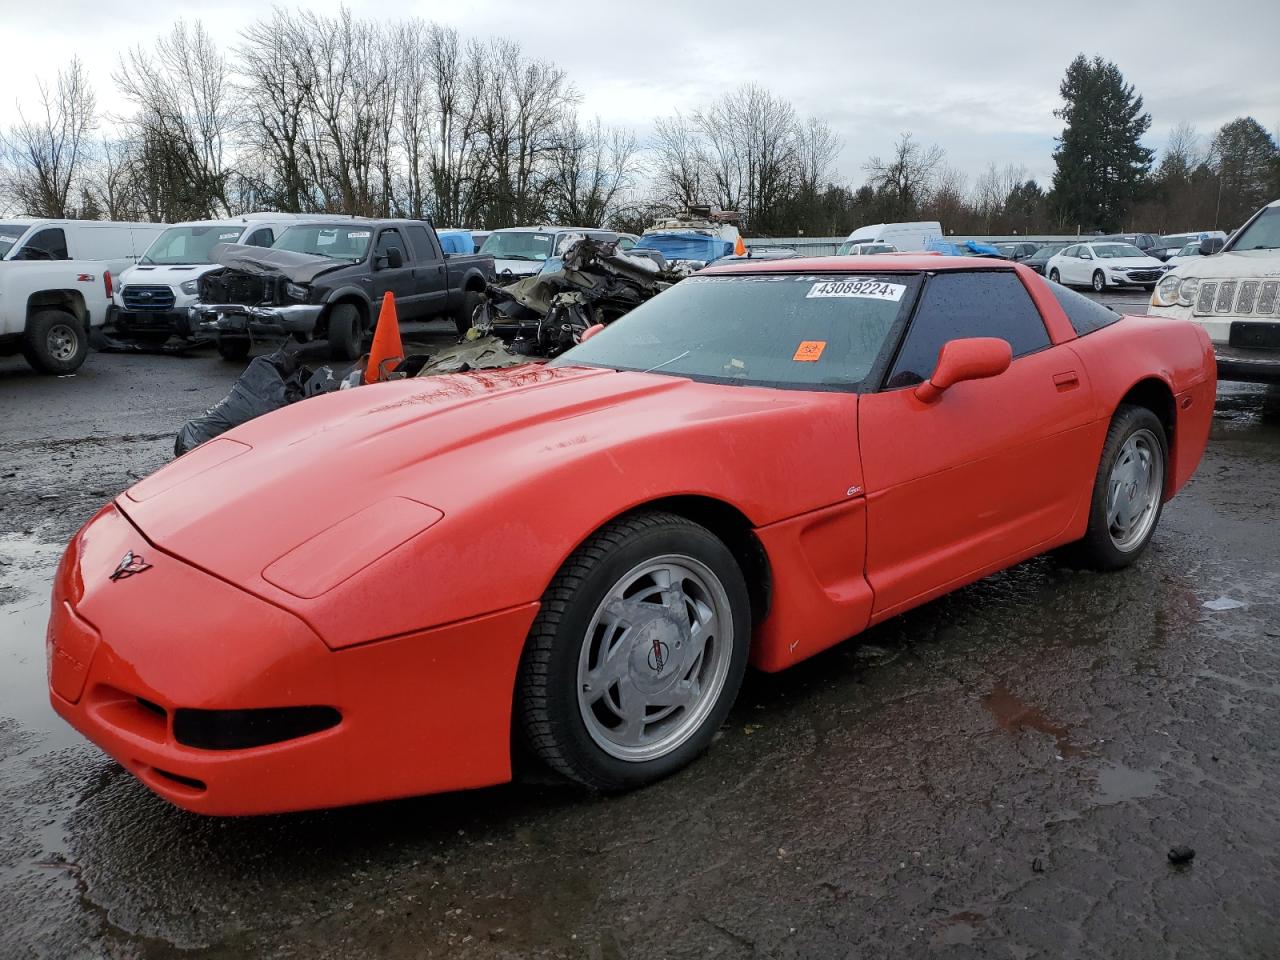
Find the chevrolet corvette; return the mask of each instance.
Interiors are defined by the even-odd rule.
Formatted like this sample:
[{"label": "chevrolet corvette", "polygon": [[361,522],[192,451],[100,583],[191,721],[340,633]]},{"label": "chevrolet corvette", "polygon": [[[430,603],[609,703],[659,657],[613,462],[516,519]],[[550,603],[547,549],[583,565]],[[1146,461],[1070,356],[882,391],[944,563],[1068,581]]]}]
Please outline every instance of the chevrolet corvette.
[{"label": "chevrolet corvette", "polygon": [[1056,547],[1080,564],[1105,572],[1132,564],[1149,544],[1164,505],[1192,476],[1207,442],[1215,395],[1215,360],[1204,330],[1183,320],[1121,316],[1014,263],[967,258],[885,256],[735,263],[696,273],[546,364],[385,382],[305,400],[238,427],[148,476],[103,508],[72,539],[56,573],[47,645],[51,702],[60,715],[162,797],[197,813],[235,815],[317,808],[507,782],[517,749],[596,791],[618,791],[655,781],[694,760],[726,719],[748,666],[775,672],[935,597]]}]

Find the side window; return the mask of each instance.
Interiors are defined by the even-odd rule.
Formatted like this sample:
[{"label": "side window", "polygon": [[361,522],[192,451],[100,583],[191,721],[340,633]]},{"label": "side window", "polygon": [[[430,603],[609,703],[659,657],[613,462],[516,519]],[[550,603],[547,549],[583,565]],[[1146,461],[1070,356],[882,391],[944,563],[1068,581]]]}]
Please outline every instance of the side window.
[{"label": "side window", "polygon": [[1048,284],[1050,290],[1063,309],[1077,335],[1082,336],[1115,322],[1119,319],[1119,315],[1103,305],[1059,284]]},{"label": "side window", "polygon": [[38,232],[28,239],[23,248],[16,259],[31,260],[70,260],[64,232],[61,228],[47,228]]},{"label": "side window", "polygon": [[1043,320],[1024,286],[1014,273],[1002,271],[938,273],[928,280],[886,386],[894,389],[919,383],[932,376],[942,345],[951,340],[972,337],[995,337],[1008,341],[1015,358],[1043,349],[1050,344]]},{"label": "side window", "polygon": [[271,228],[262,228],[255,231],[244,240],[244,244],[252,246],[269,247],[274,243],[274,237]]},{"label": "side window", "polygon": [[384,229],[379,233],[375,248],[375,258],[385,257],[390,249],[398,249],[403,260],[407,265],[409,258],[406,253],[405,245],[397,229]]},{"label": "side window", "polygon": [[[426,228],[422,226],[410,225],[407,229],[418,262],[437,260],[438,256],[435,251],[435,247]],[[461,236],[457,238],[460,246],[462,242]]]},{"label": "side window", "polygon": [[1063,250],[1062,250],[1060,255],[1064,257],[1075,257],[1077,253],[1078,247],[1076,246],[1070,246]]}]

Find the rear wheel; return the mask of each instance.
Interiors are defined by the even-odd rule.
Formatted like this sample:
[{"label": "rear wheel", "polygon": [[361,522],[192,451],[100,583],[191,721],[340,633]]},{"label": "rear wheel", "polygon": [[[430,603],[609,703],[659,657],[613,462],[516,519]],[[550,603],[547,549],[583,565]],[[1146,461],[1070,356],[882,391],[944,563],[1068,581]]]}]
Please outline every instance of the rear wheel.
[{"label": "rear wheel", "polygon": [[746,669],[751,620],[745,578],[728,548],[707,529],[671,513],[639,513],[608,524],[571,555],[545,593],[522,657],[517,687],[519,723],[534,752],[553,769],[595,790],[616,791],[643,785],[680,769],[704,750],[732,707]]},{"label": "rear wheel", "polygon": [[483,301],[484,297],[480,291],[469,290],[464,292],[461,305],[453,317],[458,335],[462,337],[466,335],[472,325],[475,312]]},{"label": "rear wheel", "polygon": [[330,314],[328,327],[329,359],[350,361],[356,359],[362,354],[363,334],[360,315],[358,310],[353,304],[345,303],[334,307]]},{"label": "rear wheel", "polygon": [[1162,509],[1168,458],[1167,438],[1159,418],[1147,408],[1125,404],[1118,409],[1110,425],[1096,476],[1090,507],[1089,521],[1085,536],[1066,550],[1068,558],[1082,565],[1101,570],[1119,569],[1133,563],[1146,548],[1157,526]]},{"label": "rear wheel", "polygon": [[1098,270],[1093,273],[1091,283],[1093,291],[1100,293],[1104,291],[1106,287],[1106,281],[1105,276],[1102,271]]},{"label": "rear wheel", "polygon": [[28,317],[22,340],[22,351],[29,364],[39,372],[60,375],[72,373],[82,365],[88,354],[88,336],[84,326],[80,320],[72,314],[63,310],[48,309],[39,311]]}]

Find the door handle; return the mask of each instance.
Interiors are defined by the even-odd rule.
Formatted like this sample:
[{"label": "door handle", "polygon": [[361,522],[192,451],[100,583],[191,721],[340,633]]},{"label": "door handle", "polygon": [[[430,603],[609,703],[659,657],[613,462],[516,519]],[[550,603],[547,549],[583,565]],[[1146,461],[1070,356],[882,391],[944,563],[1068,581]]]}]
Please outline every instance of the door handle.
[{"label": "door handle", "polygon": [[1076,371],[1069,371],[1053,375],[1053,381],[1057,389],[1062,392],[1078,388],[1080,384],[1079,377]]}]

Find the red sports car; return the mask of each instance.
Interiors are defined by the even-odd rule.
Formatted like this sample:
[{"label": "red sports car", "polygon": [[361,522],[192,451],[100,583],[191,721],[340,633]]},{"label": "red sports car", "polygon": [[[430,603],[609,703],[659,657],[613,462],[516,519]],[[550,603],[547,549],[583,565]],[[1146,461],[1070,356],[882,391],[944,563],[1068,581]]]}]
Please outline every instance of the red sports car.
[{"label": "red sports car", "polygon": [[775,672],[907,609],[1039,553],[1066,545],[1083,563],[1107,570],[1133,563],[1149,542],[1164,504],[1192,475],[1206,444],[1215,396],[1215,360],[1204,330],[1185,321],[1121,316],[1016,264],[923,256],[739,262],[688,278],[555,360],[507,370],[395,381],[311,399],[250,422],[174,461],[107,505],[72,539],[56,577],[48,642],[51,696],[55,710],[158,793],[184,808],[211,814],[247,814],[331,806],[508,781],[516,737],[556,771],[600,791],[636,787],[681,768],[705,748],[730,709],[748,663]]}]

